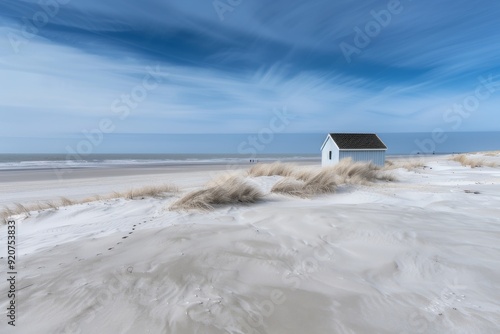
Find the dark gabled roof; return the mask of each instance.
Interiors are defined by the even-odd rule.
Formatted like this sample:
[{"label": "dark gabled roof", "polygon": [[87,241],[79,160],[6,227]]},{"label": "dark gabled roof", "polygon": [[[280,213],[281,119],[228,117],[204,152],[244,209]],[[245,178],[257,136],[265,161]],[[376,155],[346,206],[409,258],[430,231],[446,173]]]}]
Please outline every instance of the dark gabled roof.
[{"label": "dark gabled roof", "polygon": [[376,134],[352,133],[330,133],[329,135],[340,149],[388,149],[385,145]]}]

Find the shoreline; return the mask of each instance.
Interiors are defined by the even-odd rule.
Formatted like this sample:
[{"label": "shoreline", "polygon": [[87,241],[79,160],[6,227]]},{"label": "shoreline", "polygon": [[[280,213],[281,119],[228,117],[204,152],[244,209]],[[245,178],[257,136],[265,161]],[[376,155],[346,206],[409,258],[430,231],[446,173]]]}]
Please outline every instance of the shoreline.
[{"label": "shoreline", "polygon": [[[131,164],[91,167],[73,167],[61,169],[56,168],[34,169],[0,170],[0,206],[11,205],[15,203],[34,203],[40,201],[55,200],[63,196],[76,200],[85,198],[95,195],[103,195],[115,192],[127,191],[133,188],[167,183],[176,185],[185,189],[189,189],[208,181],[212,177],[225,171],[246,169],[257,164],[245,162],[238,163],[214,161],[210,162],[175,164]],[[447,155],[439,155],[418,155],[414,156],[388,155],[385,159],[394,161],[407,159],[413,161],[418,158],[426,161],[434,159],[446,159]],[[290,159],[283,162],[302,166],[321,166],[320,157],[305,159]],[[263,163],[271,163],[280,159],[261,161]]]},{"label": "shoreline", "polygon": [[[183,188],[188,189],[207,181],[215,175],[228,171],[247,169],[256,163],[243,163],[239,164],[227,163],[210,163],[204,164],[169,165],[164,166],[152,165],[139,166],[135,165],[89,168],[65,169],[51,169],[37,170],[29,169],[18,171],[0,171],[0,206],[11,205],[15,203],[34,203],[40,201],[55,200],[62,196],[69,197],[73,199],[81,199],[95,195],[103,195],[115,192],[127,191],[132,188],[161,184],[174,184]],[[298,165],[320,165],[320,159],[316,161],[296,160],[286,162]]]},{"label": "shoreline", "polygon": [[[176,160],[155,162],[154,159],[150,159],[151,162],[136,162],[110,163],[106,160],[98,161],[92,161],[92,165],[69,166],[65,165],[59,166],[55,165],[66,160],[42,161],[35,162],[54,163],[54,166],[43,165],[32,167],[21,167],[17,166],[9,167],[0,167],[0,177],[7,172],[52,171],[56,174],[60,171],[70,171],[66,174],[70,174],[74,171],[83,170],[131,169],[142,169],[186,167],[223,166],[231,165],[247,167],[259,163],[271,163],[279,161],[285,163],[298,164],[321,163],[321,156],[309,157],[301,157],[297,155],[295,158],[289,157],[264,157],[252,159],[230,158],[227,160],[202,161]],[[428,154],[413,155],[409,154],[402,154],[386,155],[386,159],[411,159],[443,156],[459,154],[474,154],[475,152],[469,153],[450,153]],[[0,182],[5,181],[0,178]],[[76,163],[80,162],[71,160]],[[253,162],[248,161],[253,160]]]},{"label": "shoreline", "polygon": [[[61,181],[61,179],[75,179],[101,177],[116,176],[129,176],[138,175],[161,174],[177,173],[193,171],[198,171],[201,169],[212,171],[213,170],[235,169],[226,167],[235,167],[238,169],[251,167],[257,163],[270,163],[281,160],[274,160],[258,161],[254,163],[244,162],[224,162],[176,163],[126,164],[118,164],[97,166],[56,168],[52,167],[4,169],[0,171],[0,183],[31,181],[44,181],[48,180]],[[287,160],[283,162],[300,165],[321,164],[320,158],[306,159]]]}]

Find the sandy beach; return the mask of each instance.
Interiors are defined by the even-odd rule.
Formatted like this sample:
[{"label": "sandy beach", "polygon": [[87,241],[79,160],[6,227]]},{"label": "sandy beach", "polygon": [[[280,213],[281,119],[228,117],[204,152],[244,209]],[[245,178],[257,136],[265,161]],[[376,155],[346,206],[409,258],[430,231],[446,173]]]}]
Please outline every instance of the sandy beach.
[{"label": "sandy beach", "polygon": [[[180,191],[155,197],[104,199],[15,215],[17,237],[16,328],[0,323],[0,333],[262,333],[279,334],[320,333],[498,333],[500,321],[500,160],[500,153],[468,155],[472,159],[482,159],[492,165],[473,168],[452,160],[450,155],[413,158],[405,169],[405,158],[391,159],[394,166],[386,168],[395,181],[381,180],[364,184],[340,184],[334,193],[303,198],[270,192],[274,185],[284,178],[278,175],[253,177],[244,173],[251,165],[241,165],[238,169],[248,183],[259,189],[264,196],[257,203],[222,205],[210,211],[170,210],[170,205],[186,194],[199,188],[228,169],[226,165],[126,168],[77,170],[60,179],[46,171],[11,171],[2,173],[0,205],[27,204],[66,197],[73,200],[151,185],[170,184],[177,186]],[[7,225],[0,225],[1,265],[6,267]],[[2,278],[0,308],[8,308],[6,280]],[[319,165],[315,162],[301,162],[302,167]]]},{"label": "sandy beach", "polygon": [[[166,164],[142,164],[84,168],[52,168],[0,170],[0,206],[15,203],[27,203],[48,200],[56,200],[61,196],[71,197],[73,199],[80,199],[95,195],[101,195],[116,191],[124,191],[131,188],[160,183],[173,183],[189,188],[198,185],[223,172],[246,169],[255,164],[237,162],[225,163],[218,162],[214,163],[188,163]],[[290,160],[291,163],[298,165],[317,165],[319,160],[308,159],[304,160]]]}]

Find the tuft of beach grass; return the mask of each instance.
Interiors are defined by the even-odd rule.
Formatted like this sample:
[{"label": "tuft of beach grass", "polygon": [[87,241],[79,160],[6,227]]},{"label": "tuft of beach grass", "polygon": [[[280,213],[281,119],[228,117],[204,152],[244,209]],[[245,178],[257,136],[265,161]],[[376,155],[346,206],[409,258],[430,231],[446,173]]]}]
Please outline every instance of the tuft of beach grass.
[{"label": "tuft of beach grass", "polygon": [[228,177],[222,182],[220,181],[212,186],[208,186],[202,189],[194,191],[188,193],[172,204],[169,208],[171,210],[202,210],[204,211],[213,210],[215,206],[220,205],[235,204],[250,203],[254,203],[260,200],[263,196],[260,190],[255,186],[248,183],[242,177],[235,175],[237,176]]}]

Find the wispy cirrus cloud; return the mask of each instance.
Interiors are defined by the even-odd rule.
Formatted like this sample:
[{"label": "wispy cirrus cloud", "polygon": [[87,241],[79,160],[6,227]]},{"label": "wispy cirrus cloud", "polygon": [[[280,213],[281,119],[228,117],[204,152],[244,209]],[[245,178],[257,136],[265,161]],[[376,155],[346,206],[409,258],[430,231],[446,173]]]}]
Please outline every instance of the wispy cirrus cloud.
[{"label": "wispy cirrus cloud", "polygon": [[[296,0],[267,2],[261,0],[241,3],[221,22],[210,1],[135,1],[125,3],[113,0],[105,2],[72,0],[60,5],[56,14],[28,39],[23,32],[33,15],[42,9],[36,1],[8,1],[0,3],[0,16],[5,24],[0,30],[0,78],[3,88],[0,92],[0,108],[8,115],[2,121],[7,130],[2,134],[78,132],[111,113],[112,102],[130,90],[144,74],[146,66],[160,66],[167,78],[118,128],[125,133],[204,133],[253,132],[265,123],[273,109],[287,106],[297,117],[297,121],[288,128],[289,132],[364,131],[427,131],[440,124],[444,110],[476,87],[480,75],[499,74],[500,48],[498,50],[500,5],[493,2],[484,3],[480,6],[466,1],[401,1],[404,10],[393,19],[349,65],[338,45],[343,41],[352,42],[355,26],[362,27],[373,18],[370,12],[387,9],[387,1],[354,2],[346,0],[305,2]],[[491,129],[499,97],[493,96],[481,105],[481,111],[463,123],[462,130]],[[17,53],[12,47],[12,35],[22,39]]]}]

